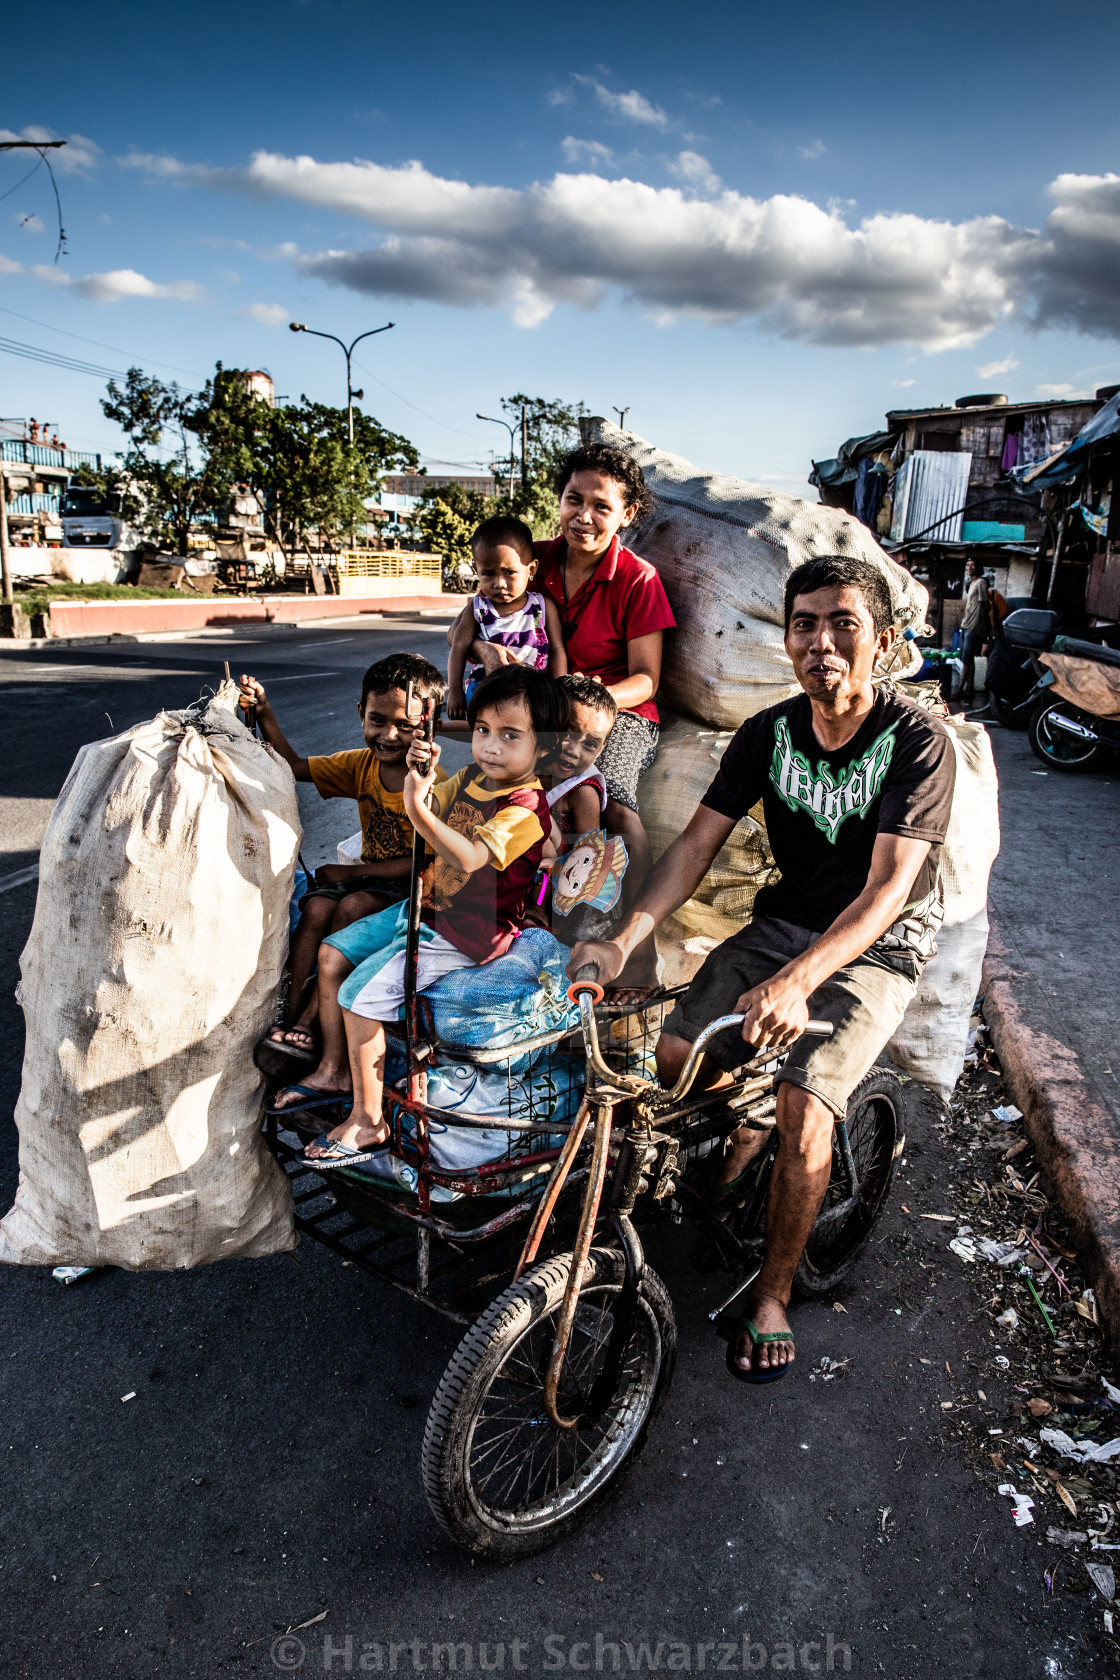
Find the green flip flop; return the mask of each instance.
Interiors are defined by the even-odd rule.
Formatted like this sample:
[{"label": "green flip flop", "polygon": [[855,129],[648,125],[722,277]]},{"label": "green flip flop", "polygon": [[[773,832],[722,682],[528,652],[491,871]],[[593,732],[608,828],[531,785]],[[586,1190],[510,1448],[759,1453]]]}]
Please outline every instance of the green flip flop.
[{"label": "green flip flop", "polygon": [[[787,1375],[793,1363],[792,1358],[784,1365],[762,1372],[755,1372],[753,1364],[753,1351],[751,1366],[745,1370],[738,1364],[736,1358],[737,1335],[729,1336],[726,1360],[727,1369],[737,1380],[752,1384],[764,1384],[779,1380]],[[759,1331],[753,1320],[743,1316],[736,1329],[746,1329],[753,1349],[766,1345],[783,1342],[795,1345],[792,1333],[787,1331],[763,1333]]]}]

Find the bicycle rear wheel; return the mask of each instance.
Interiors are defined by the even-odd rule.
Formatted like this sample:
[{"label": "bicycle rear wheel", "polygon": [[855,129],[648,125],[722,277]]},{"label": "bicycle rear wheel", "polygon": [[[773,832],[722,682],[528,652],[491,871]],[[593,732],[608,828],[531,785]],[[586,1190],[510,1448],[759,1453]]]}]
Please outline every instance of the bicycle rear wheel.
[{"label": "bicycle rear wheel", "polygon": [[[675,1360],[676,1328],[671,1302],[661,1281],[648,1267],[643,1276],[634,1328],[616,1391],[600,1417],[563,1431],[551,1424],[544,1407],[544,1379],[571,1261],[567,1253],[537,1264],[501,1295],[467,1332],[444,1374],[429,1413],[422,1451],[422,1480],[435,1517],[446,1534],[473,1553],[505,1561],[533,1554],[573,1531],[614,1490],[624,1469],[636,1459],[667,1391]],[[558,1395],[562,1416],[580,1412],[604,1359],[625,1274],[624,1257],[616,1250],[592,1249]]]},{"label": "bicycle rear wheel", "polygon": [[834,1151],[832,1176],[818,1222],[809,1239],[795,1275],[794,1290],[802,1299],[831,1294],[854,1266],[884,1210],[905,1140],[902,1115],[902,1082],[887,1068],[874,1067],[855,1089],[849,1101],[846,1120],[859,1191],[858,1205],[840,1218],[822,1223],[820,1219],[848,1198],[848,1187],[838,1149]]}]

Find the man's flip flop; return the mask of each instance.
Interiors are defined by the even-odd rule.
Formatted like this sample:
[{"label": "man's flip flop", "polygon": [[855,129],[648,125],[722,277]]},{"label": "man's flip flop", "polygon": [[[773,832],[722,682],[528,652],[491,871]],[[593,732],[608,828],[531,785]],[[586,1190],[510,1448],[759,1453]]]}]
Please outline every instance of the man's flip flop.
[{"label": "man's flip flop", "polygon": [[314,1141],[314,1146],[325,1148],[328,1152],[325,1156],[309,1157],[304,1149],[300,1159],[311,1169],[324,1171],[343,1166],[357,1166],[372,1159],[386,1150],[389,1141],[388,1137],[373,1146],[362,1149],[348,1145],[340,1140],[331,1140],[324,1131]]},{"label": "man's flip flop", "polygon": [[794,1345],[794,1338],[790,1331],[764,1333],[759,1331],[753,1320],[743,1317],[737,1329],[746,1329],[752,1345],[751,1367],[745,1369],[737,1363],[736,1354],[738,1335],[729,1337],[726,1359],[727,1368],[731,1375],[743,1382],[757,1385],[777,1381],[787,1375],[793,1363],[792,1359],[781,1366],[762,1372],[755,1372],[753,1366],[753,1349],[763,1345],[784,1342]]},{"label": "man's flip flop", "polygon": [[[292,1084],[279,1091],[271,1104],[267,1105],[265,1111],[269,1116],[282,1119],[303,1115],[329,1107],[352,1106],[352,1094],[348,1092],[328,1092],[302,1084]],[[307,1100],[277,1107],[277,1099],[292,1092],[298,1093]]]}]

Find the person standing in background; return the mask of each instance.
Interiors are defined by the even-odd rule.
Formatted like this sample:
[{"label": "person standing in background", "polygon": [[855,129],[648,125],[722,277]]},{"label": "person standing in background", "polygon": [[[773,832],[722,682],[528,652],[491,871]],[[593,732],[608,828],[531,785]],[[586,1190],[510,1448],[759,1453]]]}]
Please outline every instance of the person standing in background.
[{"label": "person standing in background", "polygon": [[962,634],[961,656],[962,668],[960,683],[954,695],[955,699],[971,702],[975,697],[975,659],[990,639],[990,625],[991,609],[989,586],[977,560],[969,557],[965,567],[965,608],[961,626]]}]

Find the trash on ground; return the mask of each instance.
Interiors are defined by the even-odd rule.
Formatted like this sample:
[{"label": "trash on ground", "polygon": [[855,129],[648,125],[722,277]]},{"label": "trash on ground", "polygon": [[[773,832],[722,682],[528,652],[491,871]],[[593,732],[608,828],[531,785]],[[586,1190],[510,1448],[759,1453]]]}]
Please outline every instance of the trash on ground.
[{"label": "trash on ground", "polygon": [[948,1247],[963,1260],[970,1263],[977,1260],[977,1249],[972,1239],[958,1237],[951,1240]]},{"label": "trash on ground", "polygon": [[1013,1307],[1006,1309],[996,1317],[995,1322],[1003,1328],[1010,1330],[1017,1328],[1019,1320],[1017,1312]]},{"label": "trash on ground", "polygon": [[1047,1530],[1047,1541],[1051,1544],[1067,1549],[1086,1543],[1089,1536],[1083,1532],[1051,1526]]},{"label": "trash on ground", "polygon": [[1080,1463],[1105,1463],[1120,1455],[1120,1436],[1105,1443],[1097,1443],[1076,1441],[1064,1431],[1056,1429],[1042,1429],[1040,1438],[1062,1456],[1071,1458]]},{"label": "trash on ground", "polygon": [[53,1268],[52,1273],[53,1280],[65,1285],[72,1284],[102,1268],[87,1266],[74,1266],[66,1265]]},{"label": "trash on ground", "polygon": [[990,1112],[993,1118],[1004,1124],[1010,1124],[1023,1118],[1022,1112],[1015,1105],[1010,1104],[991,1108]]},{"label": "trash on ground", "polygon": [[1093,1585],[1101,1596],[1108,1601],[1112,1601],[1115,1597],[1115,1576],[1111,1565],[1086,1561],[1085,1568]]},{"label": "trash on ground", "polygon": [[1025,1526],[1034,1522],[1033,1512],[1034,1502],[1030,1496],[1019,1492],[1011,1483],[1001,1483],[997,1489],[1001,1496],[1010,1497],[1014,1502],[1012,1508],[1012,1514],[1017,1527]]}]

